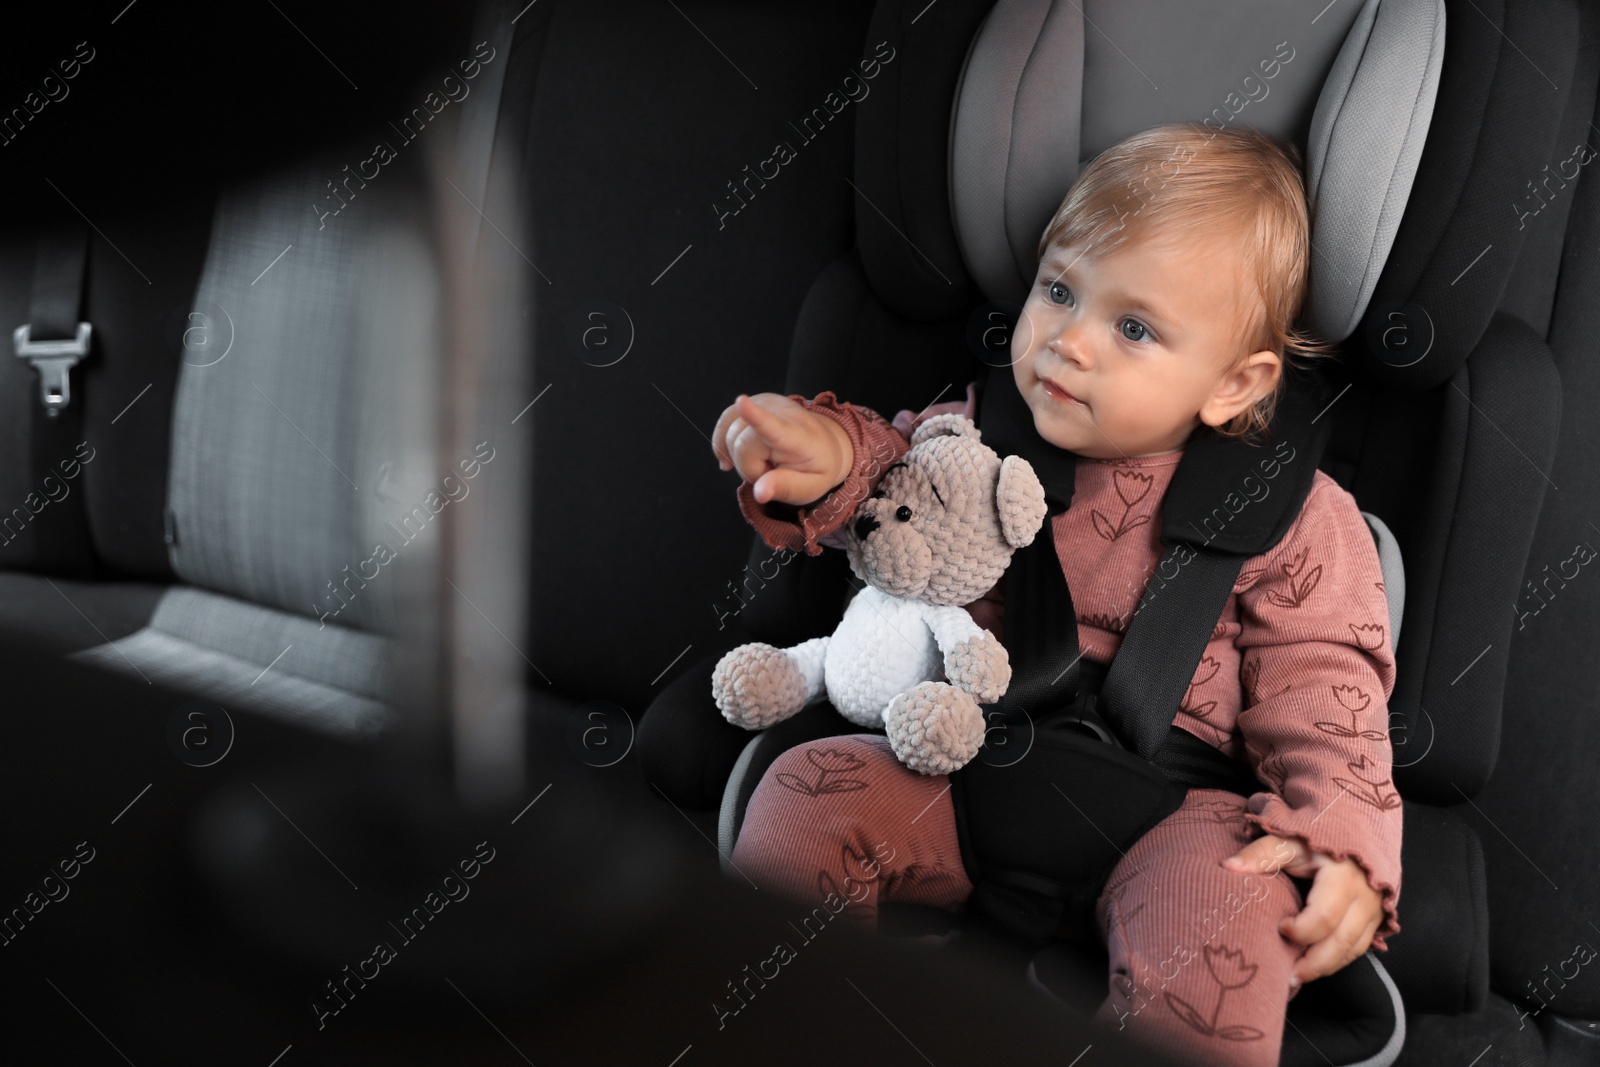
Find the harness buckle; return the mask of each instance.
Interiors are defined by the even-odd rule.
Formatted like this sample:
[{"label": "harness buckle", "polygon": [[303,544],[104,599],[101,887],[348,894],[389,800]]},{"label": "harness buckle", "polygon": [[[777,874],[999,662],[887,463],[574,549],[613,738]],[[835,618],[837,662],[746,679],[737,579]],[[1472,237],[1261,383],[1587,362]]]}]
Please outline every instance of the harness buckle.
[{"label": "harness buckle", "polygon": [[30,334],[31,324],[24,324],[16,328],[13,335],[15,355],[31,363],[40,375],[41,398],[48,415],[53,418],[70,403],[70,371],[77,362],[88,354],[92,328],[89,322],[78,322],[75,338],[32,341]]},{"label": "harness buckle", "polygon": [[1099,692],[1081,692],[1072,704],[1047,717],[1041,726],[1047,729],[1076,729],[1089,734],[1101,741],[1119,748],[1126,747],[1099,712]]}]

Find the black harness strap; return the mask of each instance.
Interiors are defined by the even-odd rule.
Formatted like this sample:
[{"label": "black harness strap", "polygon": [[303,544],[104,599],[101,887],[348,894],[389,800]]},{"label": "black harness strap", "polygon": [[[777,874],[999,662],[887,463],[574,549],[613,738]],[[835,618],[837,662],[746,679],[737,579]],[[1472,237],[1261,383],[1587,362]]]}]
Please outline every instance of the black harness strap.
[{"label": "black harness strap", "polygon": [[1007,624],[1007,647],[1013,674],[1002,704],[1030,708],[1037,715],[1071,702],[1079,692],[1080,661],[1075,610],[1054,543],[1052,524],[1055,517],[1068,509],[1074,493],[1077,455],[1045,442],[1034,429],[1031,412],[1011,380],[982,383],[978,410],[983,440],[1001,455],[1017,455],[1028,461],[1044,485],[1047,508],[1046,522],[1031,543],[1014,553],[1005,577],[1005,617],[1022,621],[1016,630]]},{"label": "black harness strap", "polygon": [[1145,759],[1156,760],[1169,735],[1169,727],[1246,559],[1270,550],[1287,533],[1311,487],[1332,420],[1318,424],[1323,398],[1316,378],[1297,374],[1287,385],[1272,423],[1277,445],[1269,448],[1223,438],[1205,427],[1191,436],[1161,506],[1164,555],[1147,585],[1114,659],[1100,698],[1101,710],[1126,743]]}]

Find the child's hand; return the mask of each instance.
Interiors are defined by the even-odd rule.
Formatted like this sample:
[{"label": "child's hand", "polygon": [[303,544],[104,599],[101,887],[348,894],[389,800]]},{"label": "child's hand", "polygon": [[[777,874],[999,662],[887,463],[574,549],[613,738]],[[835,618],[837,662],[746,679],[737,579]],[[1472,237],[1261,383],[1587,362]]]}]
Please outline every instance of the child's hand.
[{"label": "child's hand", "polygon": [[766,392],[752,397],[741,394],[721,415],[710,439],[722,470],[735,469],[751,484],[758,504],[773,501],[796,505],[811,504],[847,478],[854,463],[853,447],[843,428],[834,420],[811,411],[789,397]]},{"label": "child's hand", "polygon": [[1256,871],[1270,875],[1281,869],[1292,876],[1314,878],[1303,910],[1296,917],[1283,919],[1279,932],[1294,943],[1311,946],[1297,961],[1291,977],[1291,988],[1337,971],[1366,952],[1384,917],[1381,894],[1371,887],[1362,868],[1352,859],[1337,861],[1324,854],[1312,852],[1302,839],[1267,833],[1222,862],[1226,868],[1245,872]]}]

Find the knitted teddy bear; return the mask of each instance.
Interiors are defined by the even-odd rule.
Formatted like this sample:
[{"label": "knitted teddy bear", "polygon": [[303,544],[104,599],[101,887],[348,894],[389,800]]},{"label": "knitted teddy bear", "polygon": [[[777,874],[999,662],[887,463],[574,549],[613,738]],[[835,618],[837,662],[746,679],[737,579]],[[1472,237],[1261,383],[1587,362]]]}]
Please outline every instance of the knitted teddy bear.
[{"label": "knitted teddy bear", "polygon": [[785,650],[750,642],[723,655],[713,673],[713,696],[725,719],[750,730],[762,729],[792,716],[823,693],[844,718],[865,728],[883,727],[898,758],[911,769],[929,775],[946,774],[968,763],[984,742],[985,724],[979,705],[998,702],[1012,679],[1007,652],[993,634],[977,626],[965,608],[997,584],[1016,549],[1029,545],[1044,524],[1046,508],[1043,486],[1030,464],[1019,456],[1002,457],[981,442],[979,429],[965,415],[943,414],[926,419],[912,434],[910,451],[887,469],[872,495],[861,503],[847,525],[849,567],[866,585],[853,596],[836,631]]}]

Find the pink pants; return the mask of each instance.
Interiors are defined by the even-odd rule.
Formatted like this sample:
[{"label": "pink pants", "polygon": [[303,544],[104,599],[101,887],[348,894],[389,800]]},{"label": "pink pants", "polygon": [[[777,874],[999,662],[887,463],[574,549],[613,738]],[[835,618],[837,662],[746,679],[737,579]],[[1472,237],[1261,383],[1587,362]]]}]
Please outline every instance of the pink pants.
[{"label": "pink pants", "polygon": [[[1303,902],[1299,888],[1285,875],[1240,874],[1219,865],[1259,834],[1242,818],[1244,798],[1224,790],[1190,789],[1183,806],[1139,839],[1112,871],[1096,907],[1096,925],[1110,957],[1109,993],[1093,1020],[1184,1062],[1275,1067],[1279,1062],[1292,965],[1304,950],[1277,932],[1282,919],[1300,912]],[[915,774],[900,763],[881,734],[858,734],[821,739],[789,750],[770,767],[752,796],[732,860],[743,876],[810,906],[834,895],[839,918],[875,927],[879,902],[911,902],[959,912],[973,890],[961,860],[947,777]]]}]

